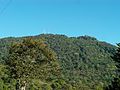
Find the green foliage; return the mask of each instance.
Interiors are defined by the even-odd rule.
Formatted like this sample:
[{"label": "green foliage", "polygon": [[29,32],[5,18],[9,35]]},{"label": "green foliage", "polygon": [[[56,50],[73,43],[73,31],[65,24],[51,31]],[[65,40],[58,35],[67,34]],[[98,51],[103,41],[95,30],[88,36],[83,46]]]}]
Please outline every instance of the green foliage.
[{"label": "green foliage", "polygon": [[52,90],[52,89],[49,83],[44,82],[37,79],[34,79],[30,81],[29,84],[29,89],[27,90]]},{"label": "green foliage", "polygon": [[[0,39],[0,60],[1,64],[7,64],[6,70],[10,71],[10,73],[7,73],[5,79],[1,79],[0,83],[3,88],[2,84],[6,85],[7,90],[16,90],[16,85],[18,82],[22,84],[25,80],[27,84],[26,90],[102,90],[105,88],[104,87],[108,86],[116,75],[116,71],[117,67],[114,65],[116,64],[111,57],[115,52],[116,47],[107,43],[98,41],[96,38],[88,36],[72,37],[68,37],[64,35],[59,35],[45,34],[47,35],[42,34],[37,36],[31,37],[14,38],[10,38]],[[7,72],[3,70],[4,71],[0,73],[2,77],[2,73]],[[29,38],[30,39],[25,39],[25,38]]]},{"label": "green foliage", "polygon": [[[97,84],[98,85],[99,85],[101,81],[103,83],[103,87],[107,86],[111,81],[114,77],[112,76],[115,76],[116,72],[115,73],[116,68],[115,63],[112,59],[111,57],[112,55],[115,51],[115,47],[109,44],[104,42],[100,42],[96,39],[92,37],[87,36],[77,37],[78,38],[74,37],[70,38],[66,36],[60,35],[50,35],[52,34],[44,35],[44,34],[35,38],[45,38],[46,41],[55,52],[57,53],[59,61],[60,61],[60,66],[61,64],[63,75],[64,73],[64,78],[70,82],[72,84],[71,82],[75,82],[75,83],[79,82],[79,81],[87,87],[92,88],[90,89],[95,89]],[[79,84],[77,87],[80,86]]]},{"label": "green foliage", "polygon": [[115,77],[111,84],[105,89],[108,90],[114,90],[112,89],[117,90],[119,90],[120,88],[120,43],[116,45],[118,45],[116,52],[113,57],[112,57],[115,62],[116,62],[117,70],[117,77]]},{"label": "green foliage", "polygon": [[25,86],[27,82],[28,83],[30,79],[39,79],[43,81],[50,79],[51,77],[55,77],[54,78],[58,76],[59,75],[61,74],[59,73],[60,69],[59,66],[57,62],[55,53],[50,49],[49,49],[47,45],[42,42],[38,41],[40,42],[30,39],[32,38],[27,38],[29,39],[24,39],[23,42],[19,43],[16,43],[11,46],[9,50],[9,54],[8,59],[6,62],[7,66],[8,65],[11,72],[11,77],[14,77],[12,78],[17,79],[17,81],[20,87]]},{"label": "green foliage", "polygon": [[7,66],[3,65],[0,65],[0,90],[15,90],[15,87],[13,82],[12,81],[14,80],[11,80],[11,82],[9,82],[10,80],[9,73],[8,69],[7,71]]}]

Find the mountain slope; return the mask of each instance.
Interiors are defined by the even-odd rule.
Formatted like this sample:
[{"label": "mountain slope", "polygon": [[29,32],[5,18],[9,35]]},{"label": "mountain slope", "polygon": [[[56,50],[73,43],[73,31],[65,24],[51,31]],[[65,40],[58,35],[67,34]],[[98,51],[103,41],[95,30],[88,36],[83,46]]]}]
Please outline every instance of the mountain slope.
[{"label": "mountain slope", "polygon": [[[45,43],[49,45],[49,47],[55,51],[58,57],[59,63],[62,69],[62,72],[64,76],[64,80],[68,83],[72,85],[72,86],[77,88],[75,89],[78,90],[81,88],[88,88],[93,90],[94,88],[95,90],[98,88],[103,88],[110,84],[115,75],[115,71],[116,69],[115,64],[111,57],[114,52],[115,54],[115,51],[116,47],[112,45],[105,42],[101,42],[96,39],[96,38],[88,36],[72,37],[68,37],[64,35],[43,34],[40,35],[34,36],[28,36],[34,39],[41,39],[45,41]],[[5,57],[7,56],[8,52],[9,45],[13,42],[21,42],[23,38],[27,38],[28,37],[23,37],[21,38],[6,38],[0,39],[0,59],[1,63],[4,63]]]}]

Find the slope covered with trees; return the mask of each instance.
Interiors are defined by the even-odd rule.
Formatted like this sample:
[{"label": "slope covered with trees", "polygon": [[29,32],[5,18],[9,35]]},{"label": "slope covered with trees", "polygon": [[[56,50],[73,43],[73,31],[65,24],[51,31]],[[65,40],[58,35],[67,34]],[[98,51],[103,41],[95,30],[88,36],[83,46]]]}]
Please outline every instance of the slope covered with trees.
[{"label": "slope covered with trees", "polygon": [[[42,35],[17,38],[11,38],[13,37],[0,39],[0,60],[1,64],[0,69],[2,69],[0,75],[1,76],[0,83],[6,84],[3,86],[10,87],[15,87],[17,82],[17,78],[11,77],[11,72],[9,71],[11,70],[14,71],[13,68],[16,70],[13,66],[17,65],[22,68],[17,72],[25,76],[27,75],[25,74],[32,73],[32,69],[31,72],[24,73],[24,68],[28,69],[27,71],[32,67],[27,68],[28,65],[29,67],[29,64],[25,64],[23,68],[21,65],[21,61],[17,64],[14,65],[10,63],[5,64],[10,60],[13,60],[10,62],[15,62],[21,60],[21,59],[25,62],[27,62],[23,60],[27,60],[27,61],[31,60],[31,56],[34,55],[34,58],[38,57],[39,59],[44,57],[44,56],[43,52],[40,52],[33,49],[35,48],[26,48],[27,51],[24,51],[25,48],[21,48],[21,43],[25,42],[24,41],[24,38],[31,38],[34,42],[34,40],[40,43],[39,39],[40,41],[41,39],[48,48],[46,49],[49,50],[49,48],[55,52],[56,56],[56,60],[60,69],[60,76],[55,78],[55,76],[54,76],[50,79],[43,79],[46,84],[49,89],[41,89],[44,90],[104,90],[104,88],[111,84],[113,79],[116,75],[116,72],[117,68],[114,61],[111,57],[115,53],[116,47],[112,45],[105,42],[101,42],[96,39],[96,38],[88,36],[72,37],[68,37],[64,35],[43,34],[40,34]],[[30,78],[30,84],[28,85],[34,85],[31,83],[37,84],[36,87],[44,87],[46,86],[41,86],[41,79],[39,78],[35,78],[41,76],[39,73],[40,73],[39,68],[36,68],[37,74],[36,72],[36,77],[32,77]],[[20,44],[14,48],[22,53],[22,57],[21,54],[14,55],[15,51],[13,47],[10,45],[13,43],[17,43]],[[40,89],[35,89],[35,87],[30,87],[33,89],[28,88],[28,90],[42,90]],[[46,68],[42,71],[46,71],[49,69],[45,67]],[[8,71],[7,67],[9,66],[10,70]],[[27,43],[31,42],[28,39]],[[25,55],[29,55],[30,57],[24,56]],[[47,74],[44,74],[45,77],[47,77]],[[36,49],[37,48],[37,44],[35,44]],[[51,74],[53,72],[47,71]],[[45,46],[41,46],[42,49]],[[3,87],[2,84],[0,88]],[[13,72],[12,72],[13,75],[15,73]],[[32,83],[31,81],[32,79],[33,81]],[[50,80],[49,82],[46,80]],[[41,50],[44,51],[45,49]],[[20,50],[23,49],[23,51]],[[43,57],[40,56],[43,55]],[[11,49],[11,54],[10,52]]]}]

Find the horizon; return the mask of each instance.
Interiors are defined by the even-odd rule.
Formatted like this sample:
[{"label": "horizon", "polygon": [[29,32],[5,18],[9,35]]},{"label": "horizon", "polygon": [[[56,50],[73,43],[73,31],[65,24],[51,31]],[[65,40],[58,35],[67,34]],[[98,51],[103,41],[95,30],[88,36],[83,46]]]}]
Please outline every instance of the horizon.
[{"label": "horizon", "polygon": [[[36,36],[44,34],[45,35],[50,35],[48,34],[53,35],[64,35],[68,37],[68,38],[72,37],[76,37],[87,36],[95,38],[99,41],[101,42],[105,42],[111,44],[111,45],[115,45],[115,47],[118,43],[115,44],[111,43],[108,42],[103,40],[99,40],[99,39],[93,36],[85,35],[72,36],[70,36],[63,34],[59,34],[47,33],[40,33],[42,34],[32,35],[28,35],[27,37],[32,36]],[[20,38],[25,37],[27,36],[25,35],[23,36],[12,36],[4,37],[0,37],[0,39],[11,38]]]},{"label": "horizon", "polygon": [[43,33],[60,34],[66,35],[69,37],[73,37],[82,36],[86,35],[94,37],[101,41],[104,41],[112,44],[115,45],[120,42],[119,38],[120,32],[120,25],[119,27],[120,21],[120,11],[119,13],[120,7],[120,1],[118,0],[90,0],[92,1],[86,0],[50,0],[52,1],[46,0],[0,0],[0,29],[1,33],[0,34],[0,38],[10,37],[14,37],[31,36],[38,35]]}]

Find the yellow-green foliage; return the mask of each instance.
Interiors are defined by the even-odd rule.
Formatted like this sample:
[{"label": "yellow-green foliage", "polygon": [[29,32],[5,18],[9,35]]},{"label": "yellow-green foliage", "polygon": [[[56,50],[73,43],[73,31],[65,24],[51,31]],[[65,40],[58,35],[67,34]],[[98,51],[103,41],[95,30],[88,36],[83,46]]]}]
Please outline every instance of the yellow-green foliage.
[{"label": "yellow-green foliage", "polygon": [[[60,69],[59,65],[57,61],[56,54],[45,44],[41,40],[41,43],[39,40],[39,42],[30,38],[26,39],[25,39],[20,43],[16,43],[11,46],[9,50],[9,56],[7,62],[6,62],[9,67],[11,71],[11,77],[12,77],[17,80],[20,86],[22,86],[26,83],[29,83],[29,80],[34,79],[38,79],[44,81],[51,81],[49,80],[53,77],[56,78],[60,76]],[[48,87],[47,85],[46,88]]]}]

